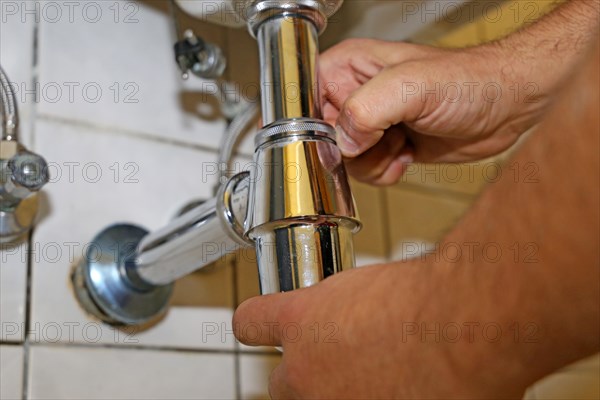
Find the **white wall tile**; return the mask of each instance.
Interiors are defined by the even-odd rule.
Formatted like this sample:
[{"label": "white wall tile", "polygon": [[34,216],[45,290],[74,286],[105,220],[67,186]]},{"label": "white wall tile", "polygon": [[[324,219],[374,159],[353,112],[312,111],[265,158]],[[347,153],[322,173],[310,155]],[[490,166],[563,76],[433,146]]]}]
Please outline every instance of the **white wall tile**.
[{"label": "white wall tile", "polygon": [[24,340],[24,330],[26,301],[27,251],[28,247],[26,241],[16,245],[3,246],[0,250],[0,340],[10,342],[20,342]]},{"label": "white wall tile", "polygon": [[27,10],[34,10],[35,5],[33,1],[1,1],[0,6],[0,64],[5,71],[16,92],[20,123],[20,135],[19,139],[24,145],[29,146],[31,142],[33,105],[35,101],[35,96],[27,92],[34,90],[33,79],[33,54],[35,15],[27,14]]},{"label": "white wall tile", "polygon": [[281,355],[264,355],[242,354],[240,357],[240,385],[241,399],[246,400],[250,400],[269,399],[268,385],[269,381],[269,377],[273,369],[281,362]]},{"label": "white wall tile", "polygon": [[30,375],[28,391],[31,399],[195,399],[233,399],[235,395],[234,370],[234,355],[120,349],[72,347],[54,347],[32,346],[30,357]]},{"label": "white wall tile", "polygon": [[[33,106],[35,102],[35,96],[27,93],[34,89],[33,80],[33,60],[35,16],[26,14],[27,9],[32,10],[36,7],[33,1],[2,1],[0,5],[0,64],[6,73],[16,93],[16,98],[20,121],[19,128],[19,140],[23,145],[31,147],[33,130],[32,123]],[[4,341],[23,341],[23,335],[26,289],[27,259],[27,243],[22,243],[17,246],[3,246],[0,253],[0,339]]]},{"label": "white wall tile", "polygon": [[[49,18],[41,18],[39,60],[40,70],[40,113],[56,117],[79,120],[102,126],[129,130],[152,136],[217,148],[225,123],[215,102],[201,91],[209,84],[193,77],[187,82],[182,81],[173,53],[174,36],[169,15],[166,11],[167,2],[100,2],[78,5],[71,19],[64,9],[63,14],[56,22]],[[209,42],[224,35],[222,28],[212,25],[202,25],[202,36]],[[59,2],[58,9],[66,8]]]},{"label": "white wall tile", "polygon": [[[203,178],[202,169],[215,161],[215,154],[126,136],[115,135],[110,132],[49,121],[39,121],[36,139],[51,164],[52,182],[46,186],[41,219],[33,239],[32,332],[31,339],[35,341],[52,341],[152,345],[192,348],[233,348],[233,335],[225,333],[231,325],[233,302],[231,266],[226,264],[209,272],[194,274],[177,283],[173,306],[163,320],[145,331],[136,333],[132,342],[121,334],[115,339],[116,330],[89,318],[80,307],[72,292],[69,276],[71,267],[82,258],[85,247],[99,231],[114,223],[129,222],[154,230],[167,224],[178,210],[191,199],[211,197],[216,176],[207,174]],[[203,335],[209,324],[212,331],[217,325],[221,334]],[[78,163],[70,176],[69,163]],[[115,175],[115,168],[120,171],[119,177]],[[98,170],[103,174],[96,179]]]},{"label": "white wall tile", "polygon": [[5,400],[16,400],[22,398],[23,376],[23,350],[22,346],[2,345],[0,347],[0,399]]}]

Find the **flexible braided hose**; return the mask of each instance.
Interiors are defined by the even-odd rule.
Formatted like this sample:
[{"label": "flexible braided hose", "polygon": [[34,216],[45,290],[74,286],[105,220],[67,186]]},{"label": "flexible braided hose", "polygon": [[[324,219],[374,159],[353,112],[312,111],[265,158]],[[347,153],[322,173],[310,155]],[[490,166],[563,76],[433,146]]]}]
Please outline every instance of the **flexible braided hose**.
[{"label": "flexible braided hose", "polygon": [[16,104],[16,97],[5,72],[0,65],[0,96],[1,102],[0,109],[2,116],[2,140],[17,140],[18,114]]}]

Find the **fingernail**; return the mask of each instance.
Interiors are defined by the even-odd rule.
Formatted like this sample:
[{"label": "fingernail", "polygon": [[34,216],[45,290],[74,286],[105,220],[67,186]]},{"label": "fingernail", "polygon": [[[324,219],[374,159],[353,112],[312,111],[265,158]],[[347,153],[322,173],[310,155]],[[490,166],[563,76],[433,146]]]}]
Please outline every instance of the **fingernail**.
[{"label": "fingernail", "polygon": [[335,127],[337,135],[336,140],[338,145],[344,156],[350,157],[354,157],[358,155],[360,151],[358,146],[356,143],[346,132],[339,124]]},{"label": "fingernail", "polygon": [[398,159],[401,163],[405,165],[414,163],[414,155],[410,153],[406,153],[408,154],[404,154],[399,157],[398,158]]}]

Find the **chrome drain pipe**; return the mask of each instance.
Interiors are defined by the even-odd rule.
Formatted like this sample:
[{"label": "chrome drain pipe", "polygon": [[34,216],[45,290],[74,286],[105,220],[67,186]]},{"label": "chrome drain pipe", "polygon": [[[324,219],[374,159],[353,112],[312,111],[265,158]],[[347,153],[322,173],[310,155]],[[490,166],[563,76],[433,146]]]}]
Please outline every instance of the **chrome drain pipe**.
[{"label": "chrome drain pipe", "polygon": [[302,0],[288,1],[256,0],[235,0],[245,7],[245,15],[250,32],[257,39],[260,50],[263,128],[257,135],[255,143],[254,169],[235,176],[223,186],[215,199],[183,215],[158,232],[149,234],[141,228],[128,225],[112,226],[98,235],[85,258],[74,271],[73,278],[78,297],[86,309],[105,321],[117,324],[138,324],[148,321],[166,309],[175,280],[245,246],[255,246],[262,295],[311,286],[336,273],[354,267],[353,236],[361,227],[340,151],[337,147],[333,128],[322,120],[319,92],[318,68],[318,35],[325,29],[328,16],[339,8],[341,1]]}]

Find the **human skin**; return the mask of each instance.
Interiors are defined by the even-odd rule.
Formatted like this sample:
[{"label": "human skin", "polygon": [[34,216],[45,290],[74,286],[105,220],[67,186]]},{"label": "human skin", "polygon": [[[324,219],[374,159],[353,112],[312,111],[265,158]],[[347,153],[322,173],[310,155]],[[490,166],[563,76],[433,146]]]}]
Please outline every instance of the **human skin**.
[{"label": "human skin", "polygon": [[325,119],[339,130],[337,142],[345,157],[348,170],[358,180],[377,185],[389,185],[399,180],[410,162],[461,162],[479,160],[499,153],[511,147],[524,132],[539,122],[544,112],[550,105],[555,91],[568,75],[593,38],[600,11],[600,2],[596,0],[569,1],[536,23],[500,41],[465,49],[451,50],[397,42],[356,39],[344,42],[324,53],[320,60],[321,79],[324,95],[323,107]]},{"label": "human skin", "polygon": [[[464,249],[461,258],[438,253],[419,259],[357,269],[334,276],[312,287],[291,292],[254,298],[242,303],[234,317],[234,331],[241,342],[251,345],[283,346],[283,361],[271,374],[269,391],[274,399],[450,399],[521,398],[525,388],[540,378],[563,366],[600,350],[600,285],[599,281],[600,201],[599,191],[600,167],[598,153],[600,132],[599,109],[599,51],[596,45],[593,55],[562,95],[546,121],[521,148],[511,164],[536,163],[540,169],[535,182],[517,178],[506,168],[501,180],[485,192],[468,215],[440,246],[451,244]],[[503,251],[500,259],[481,250],[488,243]],[[455,341],[456,334],[443,328],[454,324],[461,326],[460,340]],[[501,331],[483,332],[483,326],[500,326]],[[525,250],[530,244],[535,244],[535,253]]]},{"label": "human skin", "polygon": [[[504,109],[482,113],[478,119],[468,119],[469,112],[453,125],[464,123],[463,130],[440,124],[443,133],[417,125],[419,121],[400,120],[411,126],[411,146],[393,149],[386,165],[382,160],[391,142],[378,141],[391,132],[402,140],[405,125],[385,127],[380,132],[363,130],[355,142],[367,150],[344,152],[354,159],[354,172],[376,167],[384,173],[377,175],[362,174],[363,180],[378,184],[393,182],[392,163],[404,154],[421,161],[464,161],[498,153],[513,144],[523,130],[542,120],[552,98],[557,100],[539,128],[530,136],[503,172],[502,179],[483,194],[474,207],[439,247],[451,244],[464,250],[458,259],[440,251],[420,259],[363,268],[336,275],[311,288],[251,299],[239,306],[234,318],[235,335],[245,344],[283,346],[283,359],[270,378],[270,392],[273,398],[339,399],[344,398],[520,398],[527,386],[556,369],[600,350],[599,216],[599,136],[599,52],[597,43],[582,67],[575,69],[585,51],[582,42],[598,35],[592,27],[565,46],[563,35],[547,49],[559,48],[573,57],[554,56],[553,75],[544,77],[533,67],[542,96],[529,112],[523,104],[513,109],[519,117],[490,118],[487,113],[503,115]],[[509,168],[529,163],[540,167],[533,183]],[[345,113],[340,99],[340,116],[330,102],[325,115],[343,126]],[[441,328],[456,324],[463,328],[459,341],[453,341]],[[498,340],[493,340],[480,328],[490,324],[502,328]],[[488,243],[500,248],[503,256],[493,259],[481,249]],[[527,49],[527,40],[535,41],[539,34],[523,33],[514,44]],[[303,334],[298,338],[290,336],[287,326],[300,326]],[[535,42],[530,49],[541,50],[547,46]],[[376,156],[365,157],[382,142]],[[579,11],[569,16],[589,16]],[[441,61],[433,57],[430,67]],[[429,59],[421,59],[420,64],[429,64]],[[388,112],[384,105],[376,111]],[[481,119],[492,118],[482,125]],[[449,72],[449,65],[440,68]]]}]

